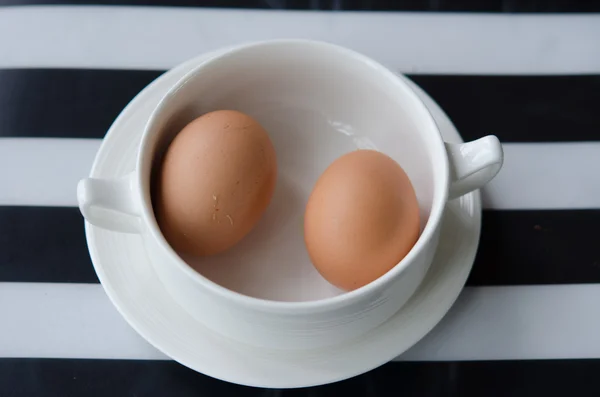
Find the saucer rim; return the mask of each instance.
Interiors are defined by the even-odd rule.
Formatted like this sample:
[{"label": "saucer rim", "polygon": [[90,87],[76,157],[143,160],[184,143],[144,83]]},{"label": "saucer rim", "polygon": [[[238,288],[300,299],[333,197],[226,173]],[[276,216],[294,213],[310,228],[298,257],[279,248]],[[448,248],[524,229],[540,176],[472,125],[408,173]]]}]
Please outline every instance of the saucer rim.
[{"label": "saucer rim", "polygon": [[[112,303],[129,325],[144,339],[164,354],[185,366],[203,374],[226,381],[249,386],[273,388],[289,388],[315,386],[342,380],[371,370],[393,359],[413,346],[433,329],[442,319],[453,305],[463,288],[474,261],[478,246],[481,223],[481,202],[479,190],[459,198],[457,206],[462,212],[468,212],[474,223],[468,247],[461,252],[460,260],[448,265],[457,268],[452,286],[437,285],[437,289],[446,289],[446,295],[442,307],[438,303],[436,312],[419,317],[420,322],[424,323],[407,344],[407,336],[397,331],[399,343],[402,349],[387,349],[386,357],[378,356],[376,365],[357,363],[341,375],[333,371],[321,375],[310,370],[303,378],[295,375],[288,379],[272,379],[267,375],[260,380],[249,374],[213,371],[211,367],[198,362],[198,357],[185,357],[185,352],[173,352],[174,348],[166,346],[169,341],[160,340],[160,332],[156,333],[128,313],[137,306],[122,299],[118,290],[114,289],[104,270],[103,261],[96,249],[101,235],[119,235],[119,233],[104,231],[99,235],[97,227],[85,222],[86,237],[93,265],[103,287]],[[223,49],[200,55],[181,64],[161,75],[136,95],[115,120],[104,138],[93,163],[90,176],[100,177],[102,173],[102,157],[114,138],[118,133],[124,120],[135,113],[135,109],[147,102],[151,95],[171,78],[177,80],[177,73],[181,75],[212,55],[227,50]],[[399,75],[406,80],[424,102],[438,124],[446,124],[446,131],[442,131],[445,140],[449,138],[457,142],[464,142],[447,116],[439,107],[424,91],[408,78]],[[236,350],[234,354],[258,354],[257,348],[247,346],[243,347],[229,340],[225,348]],[[376,329],[379,333],[386,329],[395,317],[399,316],[419,293],[420,287],[406,305],[388,321]],[[351,349],[356,342],[351,342],[339,348],[341,355],[346,350],[348,356],[352,356]],[[289,352],[272,353],[273,362],[277,365],[276,355],[291,357]],[[428,275],[421,285],[435,283],[431,279],[438,275]],[[366,334],[362,339],[373,339],[375,330]],[[329,349],[322,349],[321,355],[326,354]],[[444,239],[443,229],[439,241]],[[313,379],[307,379],[306,375],[312,375]],[[141,249],[145,250],[140,240]],[[394,332],[394,327],[387,331]],[[207,335],[212,333],[206,329]],[[426,316],[429,320],[423,321]]]}]

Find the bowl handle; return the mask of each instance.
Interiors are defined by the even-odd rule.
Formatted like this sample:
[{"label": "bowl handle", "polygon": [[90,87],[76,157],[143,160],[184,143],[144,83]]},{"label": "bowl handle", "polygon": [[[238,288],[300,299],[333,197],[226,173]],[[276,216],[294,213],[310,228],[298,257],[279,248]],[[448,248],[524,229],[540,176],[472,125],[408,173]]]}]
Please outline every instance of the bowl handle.
[{"label": "bowl handle", "polygon": [[449,200],[457,198],[474,190],[482,187],[489,182],[495,177],[502,167],[504,158],[502,145],[496,136],[489,135],[482,138],[469,142],[461,144],[445,143],[449,159],[450,175]]},{"label": "bowl handle", "polygon": [[140,216],[140,207],[135,182],[135,173],[133,172],[125,176],[113,179],[87,178],[80,180],[77,187],[77,197],[80,210],[85,219],[93,225],[109,230],[130,233],[140,233],[142,229],[142,224]]}]

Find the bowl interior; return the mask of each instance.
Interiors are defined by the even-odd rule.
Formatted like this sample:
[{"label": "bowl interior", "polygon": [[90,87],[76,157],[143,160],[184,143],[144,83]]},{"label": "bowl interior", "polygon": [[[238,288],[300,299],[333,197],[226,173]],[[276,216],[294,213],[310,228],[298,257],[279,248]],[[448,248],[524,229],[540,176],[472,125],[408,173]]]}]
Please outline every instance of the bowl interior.
[{"label": "bowl interior", "polygon": [[177,131],[197,116],[217,109],[232,109],[242,111],[256,118],[269,133],[277,152],[279,176],[273,200],[259,223],[247,237],[226,253],[206,258],[182,258],[204,276],[226,288],[249,296],[276,301],[306,301],[327,298],[343,293],[324,280],[311,264],[303,241],[303,218],[306,202],[318,177],[336,158],[352,150],[368,148],[380,150],[395,159],[409,175],[417,194],[421,216],[421,231],[425,226],[432,207],[435,183],[431,155],[426,148],[433,136],[422,133],[425,125],[414,102],[401,92],[399,86],[410,89],[395,77],[385,77],[379,66],[347,52],[309,43],[285,43],[242,48],[210,61],[191,74],[178,90],[171,93],[161,121],[162,137],[156,149],[164,148]]}]

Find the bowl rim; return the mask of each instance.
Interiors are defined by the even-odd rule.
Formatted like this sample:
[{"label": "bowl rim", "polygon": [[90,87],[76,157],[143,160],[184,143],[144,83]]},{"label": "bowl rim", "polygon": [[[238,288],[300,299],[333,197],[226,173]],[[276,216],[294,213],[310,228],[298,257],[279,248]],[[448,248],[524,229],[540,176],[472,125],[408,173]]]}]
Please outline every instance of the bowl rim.
[{"label": "bowl rim", "polygon": [[[170,267],[172,271],[182,272],[198,286],[225,300],[248,309],[288,315],[324,312],[344,307],[363,300],[367,297],[378,293],[400,276],[429,245],[439,227],[448,197],[449,175],[449,161],[440,131],[430,111],[401,75],[397,74],[378,62],[361,53],[339,45],[323,41],[304,39],[276,39],[247,43],[228,48],[207,59],[182,76],[165,94],[154,109],[145,126],[137,153],[135,176],[139,189],[142,219],[151,238],[171,260],[156,265]],[[168,105],[168,100],[191,79],[202,73],[206,67],[224,61],[242,51],[267,47],[288,46],[290,45],[326,49],[353,61],[361,63],[394,85],[399,93],[414,103],[427,126],[436,135],[435,144],[429,147],[428,151],[443,162],[443,169],[435,169],[436,179],[431,210],[426,224],[417,241],[408,253],[401,261],[379,278],[359,288],[331,297],[308,301],[277,301],[249,296],[222,286],[197,272],[182,259],[168,243],[160,230],[153,211],[149,189],[150,175],[143,175],[142,170],[151,168],[152,156],[148,155],[150,133],[157,120]]]}]

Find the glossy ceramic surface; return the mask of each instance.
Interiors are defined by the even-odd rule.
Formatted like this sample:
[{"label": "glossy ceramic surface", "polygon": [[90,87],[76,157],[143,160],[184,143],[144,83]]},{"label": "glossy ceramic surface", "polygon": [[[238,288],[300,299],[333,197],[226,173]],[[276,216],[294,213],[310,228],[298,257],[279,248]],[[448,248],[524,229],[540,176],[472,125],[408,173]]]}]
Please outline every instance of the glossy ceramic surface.
[{"label": "glossy ceramic surface", "polygon": [[[158,275],[176,301],[205,326],[232,339],[258,347],[301,350],[327,347],[349,341],[380,325],[404,305],[420,284],[435,254],[440,232],[440,221],[449,195],[456,197],[484,184],[495,175],[502,163],[502,148],[493,135],[467,144],[444,143],[437,126],[426,107],[405,81],[371,59],[345,48],[325,43],[301,40],[279,40],[245,45],[221,52],[200,63],[170,88],[150,117],[142,136],[134,173],[113,181],[98,178],[84,180],[79,187],[80,206],[88,221],[111,229],[129,232],[139,229]],[[262,221],[244,241],[222,255],[184,262],[168,245],[156,225],[150,200],[150,176],[157,157],[177,131],[194,118],[208,111],[224,108],[237,109],[254,116],[269,132],[278,154],[279,171],[276,195]],[[422,225],[421,236],[407,256],[389,272],[366,286],[348,293],[338,291],[323,280],[308,260],[301,232],[302,215],[307,198],[318,176],[331,162],[344,153],[366,147],[378,149],[393,157],[408,173],[418,196]]]},{"label": "glossy ceramic surface", "polygon": [[[230,340],[206,328],[175,301],[157,275],[152,266],[140,235],[118,233],[86,223],[86,233],[93,263],[104,288],[113,303],[132,327],[158,349],[184,365],[215,378],[246,385],[282,388],[307,386],[328,383],[363,373],[390,360],[410,347],[434,327],[448,310],[462,289],[473,262],[479,238],[481,205],[478,192],[471,192],[447,205],[437,254],[422,284],[401,310],[380,326],[348,343],[333,347],[305,352],[284,352],[256,348]],[[164,93],[184,74],[202,61],[201,56],[184,64],[160,77],[137,96],[114,123],[97,155],[91,175],[98,178],[115,178],[126,174],[134,169],[136,152],[145,122]],[[450,121],[433,101],[416,86],[409,82],[431,111],[446,141],[459,144],[461,139]]]}]

